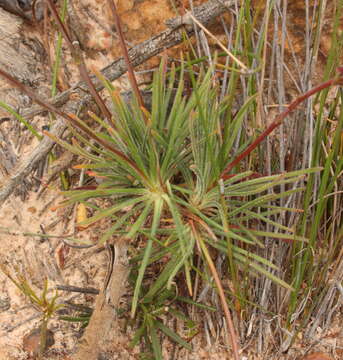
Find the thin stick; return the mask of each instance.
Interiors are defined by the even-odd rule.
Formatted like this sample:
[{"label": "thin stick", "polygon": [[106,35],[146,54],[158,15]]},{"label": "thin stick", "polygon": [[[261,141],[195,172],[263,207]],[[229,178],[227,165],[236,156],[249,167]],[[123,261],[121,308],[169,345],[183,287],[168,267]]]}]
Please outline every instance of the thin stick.
[{"label": "thin stick", "polygon": [[107,119],[109,123],[113,125],[112,120],[112,116],[105,103],[100,96],[91,80],[86,67],[81,50],[77,42],[72,40],[70,33],[61,19],[52,0],[47,0],[48,5],[51,12],[55,20],[58,25],[59,29],[63,36],[71,52],[73,58],[75,62],[79,69],[80,75],[87,85],[91,94],[104,115]]},{"label": "thin stick", "polygon": [[93,294],[97,295],[99,294],[99,290],[91,287],[80,287],[68,285],[56,285],[55,287],[57,291],[58,290],[70,292],[76,292],[80,293]]},{"label": "thin stick", "polygon": [[243,69],[244,73],[248,73],[250,71],[249,70],[245,64],[243,63],[235,56],[229,51],[227,47],[226,47],[219,41],[215,35],[214,35],[201,24],[189,11],[187,14],[194,22],[196,24],[209,36],[214,40],[216,41],[216,42],[225,52],[230,57]]}]

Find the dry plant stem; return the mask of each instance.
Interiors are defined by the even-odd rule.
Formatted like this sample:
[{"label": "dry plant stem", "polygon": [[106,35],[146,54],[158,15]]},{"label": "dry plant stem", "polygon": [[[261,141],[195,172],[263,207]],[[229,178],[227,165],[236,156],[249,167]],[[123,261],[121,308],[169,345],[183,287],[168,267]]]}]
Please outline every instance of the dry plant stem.
[{"label": "dry plant stem", "polygon": [[61,172],[68,169],[70,166],[72,162],[75,157],[75,155],[74,155],[68,151],[65,151],[61,156],[50,165],[47,174],[44,175],[44,177],[39,179],[40,183],[41,181],[42,186],[40,190],[37,195],[38,199],[44,191],[48,186],[53,179]]},{"label": "dry plant stem", "polygon": [[329,80],[313,88],[302,95],[292,102],[285,111],[278,115],[275,119],[260,136],[249,145],[246,150],[239,155],[230,163],[228,165],[221,174],[221,178],[225,180],[231,177],[228,173],[254,150],[273,130],[282,124],[284,119],[293,111],[297,108],[297,106],[311,96],[323,90],[335,85],[343,85],[343,77],[341,73],[340,76]]},{"label": "dry plant stem", "polygon": [[325,295],[321,300],[317,307],[313,323],[306,329],[306,333],[309,338],[314,337],[319,325],[323,321],[323,317],[327,317],[329,308],[333,312],[332,305],[332,300],[338,293],[338,299],[334,306],[338,308],[343,302],[343,292],[339,295],[341,279],[343,279],[343,247],[338,255],[336,265],[332,275],[330,275],[330,280],[328,284],[328,288]]},{"label": "dry plant stem", "polygon": [[[56,107],[46,102],[35,94],[30,88],[24,85],[7,73],[0,69],[0,75],[8,81],[12,85],[27,95],[38,104],[45,108],[49,111],[53,113],[57,114],[65,119],[75,127],[81,130],[89,136],[94,139],[105,148],[115,154],[122,159],[127,163],[130,164],[133,169],[145,179],[145,176],[132,160],[128,158],[125,154],[119,151],[109,143],[96,135],[93,132],[89,131],[82,121],[81,121],[73,114],[68,114],[60,110]],[[53,138],[53,141],[56,137],[47,132],[43,132],[44,134]],[[1,200],[1,193],[0,195],[0,202]]]},{"label": "dry plant stem", "polygon": [[70,292],[76,292],[81,293],[98,295],[100,290],[93,288],[80,287],[68,285],[57,285],[55,286],[56,290],[60,290]]},{"label": "dry plant stem", "polygon": [[108,0],[108,3],[110,6],[115,22],[116,29],[119,36],[119,39],[124,58],[127,66],[129,79],[133,90],[135,94],[141,108],[143,108],[144,104],[142,96],[140,91],[139,90],[135,75],[134,74],[133,68],[130,61],[127,48],[125,44],[124,36],[122,31],[121,22],[115,5],[114,0]]},{"label": "dry plant stem", "polygon": [[40,339],[39,350],[38,359],[41,360],[43,359],[44,352],[46,348],[47,332],[47,319],[43,318],[42,321],[40,331]]},{"label": "dry plant stem", "polygon": [[31,322],[34,320],[35,320],[42,316],[41,315],[40,313],[36,313],[30,317],[17,323],[13,325],[8,327],[6,326],[4,326],[4,331],[5,329],[7,333],[9,333],[13,331],[19,327],[20,327]]},{"label": "dry plant stem", "polygon": [[231,58],[243,69],[244,73],[248,73],[249,71],[249,69],[235,56],[229,51],[227,47],[226,47],[220,42],[216,36],[215,36],[202,25],[191,13],[187,13],[189,16],[194,22],[196,24],[210,37],[214,40],[216,41],[216,42],[229,57]]},{"label": "dry plant stem", "polygon": [[227,302],[223,288],[218,274],[214,264],[206,246],[203,241],[198,235],[198,233],[195,228],[194,223],[191,219],[190,224],[197,242],[205,257],[213,277],[216,284],[218,293],[221,301],[222,306],[228,326],[229,330],[229,343],[231,341],[234,358],[236,360],[240,360],[239,354],[238,339],[234,327],[230,312],[228,307]]},{"label": "dry plant stem", "polygon": [[[140,65],[152,57],[184,41],[184,32],[190,37],[194,32],[193,28],[183,27],[183,16],[174,18],[169,21],[169,29],[166,30],[146,41],[131,48],[128,52],[131,63],[134,66]],[[44,158],[54,145],[54,141],[46,137],[40,143],[33,151],[23,162],[19,164],[14,172],[0,190],[0,207],[13,191],[34,168],[38,162]],[[86,84],[82,81],[68,90],[45,102],[59,108],[66,103],[71,113],[76,113],[80,103],[84,100],[89,101],[89,94],[85,94]],[[226,1],[209,1],[198,7],[194,8],[194,16],[203,24],[208,24],[234,4],[234,0]],[[124,59],[120,58],[112,63],[102,70],[103,76],[112,81],[118,78],[128,70]],[[29,119],[46,111],[46,108],[39,104],[23,110],[21,114],[24,118]],[[55,121],[50,133],[57,137],[61,137],[67,126],[62,117]],[[95,82],[96,91],[100,91],[103,87],[102,84],[92,77]],[[74,101],[71,97],[72,94],[78,95],[80,100]]]},{"label": "dry plant stem", "polygon": [[91,94],[104,115],[111,124],[112,122],[112,118],[111,114],[97,91],[88,74],[86,66],[83,58],[83,54],[77,41],[72,41],[70,33],[65,26],[65,25],[61,20],[58,14],[55,6],[52,0],[47,0],[49,8],[60,30],[70,49],[73,58],[77,66],[78,66],[81,78],[85,81]]}]

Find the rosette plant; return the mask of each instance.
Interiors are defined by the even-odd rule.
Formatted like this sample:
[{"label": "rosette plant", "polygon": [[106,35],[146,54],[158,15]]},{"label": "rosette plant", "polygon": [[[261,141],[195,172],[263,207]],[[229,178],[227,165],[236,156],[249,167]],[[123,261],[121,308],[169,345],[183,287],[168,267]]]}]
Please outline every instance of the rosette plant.
[{"label": "rosette plant", "polygon": [[[163,64],[155,74],[151,90],[152,98],[151,110],[141,108],[134,97],[129,104],[123,100],[111,83],[101,78],[111,98],[112,108],[110,121],[106,121],[93,114],[89,115],[101,130],[97,132],[81,120],[73,117],[76,128],[70,127],[75,140],[71,144],[56,138],[54,140],[87,161],[75,167],[88,170],[102,181],[99,185],[63,192],[67,199],[65,205],[81,202],[96,209],[95,213],[79,225],[89,226],[105,218],[111,218],[112,225],[99,239],[103,244],[114,235],[124,237],[130,242],[139,235],[146,241],[138,260],[139,264],[132,305],[132,316],[136,312],[138,301],[150,301],[165,287],[169,288],[177,275],[183,271],[189,294],[193,293],[193,272],[197,267],[194,262],[195,254],[202,254],[204,261],[210,265],[211,271],[216,271],[210,254],[212,248],[226,257],[229,272],[235,291],[239,293],[239,276],[240,268],[248,269],[254,274],[266,276],[280,285],[290,289],[290,285],[273,275],[276,266],[266,259],[259,256],[256,249],[263,246],[262,237],[269,237],[296,241],[305,239],[296,235],[293,230],[273,221],[270,216],[288,210],[281,206],[277,206],[277,201],[301,190],[296,187],[283,192],[272,191],[276,187],[294,182],[316,169],[266,176],[261,176],[249,171],[241,171],[240,164],[233,166],[235,144],[241,144],[236,152],[241,153],[250,143],[240,141],[240,131],[245,117],[255,104],[256,95],[249,98],[234,116],[225,99],[219,101],[219,82],[214,80],[213,68],[196,75],[191,68],[166,71]],[[141,292],[144,275],[148,266],[163,259],[164,266],[144,294]],[[112,198],[111,205],[105,208],[98,208],[90,201],[95,198]],[[256,228],[256,222],[273,225],[275,231],[271,233]],[[185,74],[190,78],[191,90],[185,91]]]},{"label": "rosette plant", "polygon": [[[40,100],[33,92],[0,70],[0,75],[48,110],[56,113],[69,121],[73,138],[70,143],[49,135],[58,143],[86,161],[76,167],[89,170],[88,174],[102,181],[63,193],[66,197],[64,205],[82,203],[94,210],[93,214],[79,225],[89,226],[104,219],[111,223],[107,231],[99,236],[99,242],[104,243],[112,237],[119,237],[133,244],[139,238],[139,247],[132,252],[132,277],[134,289],[131,312],[138,319],[139,327],[133,342],[138,343],[142,336],[149,340],[156,359],[162,358],[157,331],[161,331],[184,347],[188,345],[161,322],[167,311],[176,317],[180,315],[175,308],[176,299],[203,307],[182,295],[187,291],[191,297],[198,291],[199,276],[208,281],[218,292],[231,334],[233,329],[228,307],[228,301],[238,310],[248,301],[243,291],[248,273],[255,277],[264,276],[290,291],[292,286],[276,275],[278,268],[272,261],[260,255],[266,238],[288,241],[308,241],[294,230],[274,220],[282,213],[300,209],[288,209],[282,199],[304,189],[297,186],[299,179],[320,169],[316,168],[266,176],[252,172],[246,161],[253,151],[299,104],[313,95],[332,86],[343,84],[343,68],[338,68],[337,75],[296,98],[256,139],[251,139],[244,130],[250,127],[246,119],[256,116],[257,94],[241,102],[233,109],[232,102],[240,98],[237,82],[231,88],[227,98],[221,96],[221,79],[217,77],[215,64],[207,72],[198,67],[196,74],[189,62],[178,70],[172,68],[168,73],[164,63],[155,74],[151,90],[152,107],[144,107],[139,97],[138,87],[131,84],[136,96],[127,104],[109,81],[98,75],[107,89],[112,104],[109,110],[92,84],[82,57],[58,16],[52,2],[48,0],[51,11],[69,47],[83,79],[102,112],[101,117],[90,113],[91,121],[86,123],[74,115],[67,114],[48,103]],[[295,290],[301,287],[317,235],[327,196],[333,192],[325,188],[331,169],[333,157],[339,147],[335,147],[327,158],[320,193],[319,209],[310,232],[309,246],[295,247],[297,254],[305,254],[295,258],[293,277]],[[245,57],[255,62],[249,39],[246,44],[238,35],[236,54],[243,47]],[[123,46],[128,71],[130,64],[114,3],[111,2],[119,36]],[[315,187],[308,186],[304,209],[310,210],[311,193]],[[339,47],[335,45],[328,62],[328,76]],[[242,16],[237,31],[246,23],[251,29],[241,34],[253,33],[251,23]],[[253,92],[254,72],[247,72],[249,92]],[[305,211],[301,233],[306,234],[307,211]],[[292,313],[299,292],[293,291]],[[234,66],[229,83],[235,83],[236,70]],[[320,118],[324,112],[325,100],[321,100]],[[235,359],[238,359],[238,352],[232,335]],[[318,120],[317,133],[323,132],[322,123]],[[224,260],[220,269],[215,263],[216,259]],[[247,1],[246,14],[250,11]],[[322,149],[315,152],[317,158]],[[312,175],[309,183],[315,183]],[[319,149],[323,142],[317,141]],[[337,165],[335,175],[340,173]]]},{"label": "rosette plant", "polygon": [[[240,309],[242,302],[240,277],[249,272],[254,276],[266,276],[279,285],[291,290],[292,286],[274,275],[277,265],[259,255],[259,249],[264,246],[263,238],[267,237],[289,241],[307,241],[303,237],[295,235],[294,230],[274,221],[272,216],[288,211],[300,211],[280,206],[280,199],[303,190],[296,186],[279,186],[293,183],[318,169],[302,170],[268,176],[262,176],[244,168],[245,159],[300,101],[296,101],[256,139],[252,141],[242,135],[241,129],[248,114],[254,111],[256,96],[251,97],[234,113],[227,98],[220,99],[220,81],[215,78],[215,67],[195,73],[189,62],[178,70],[173,67],[167,72],[163,63],[155,74],[151,89],[151,109],[143,108],[135,96],[126,103],[111,83],[98,74],[109,94],[112,109],[103,113],[104,119],[89,112],[92,123],[83,121],[74,115],[65,114],[50,106],[52,110],[65,117],[71,124],[72,142],[65,141],[48,134],[59,144],[86,161],[75,168],[89,170],[88,174],[100,178],[101,182],[64,192],[66,199],[62,205],[81,203],[94,209],[94,214],[78,225],[89,226],[103,219],[110,219],[111,225],[105,233],[100,236],[99,242],[104,243],[116,235],[131,242],[140,236],[140,248],[133,258],[136,266],[131,313],[133,318],[141,304],[151,304],[175,283],[176,277],[184,279],[189,295],[194,293],[194,277],[204,273],[200,269],[208,268],[217,289],[232,338],[234,333],[225,291],[220,276],[227,275],[231,283],[230,292],[234,294],[236,309]],[[213,260],[218,254],[224,257],[227,271],[219,275]],[[150,283],[144,282],[147,267],[152,267],[156,263],[159,270]],[[101,208],[94,202],[96,198],[108,199]],[[156,334],[156,328],[150,323],[151,335]],[[274,232],[266,231],[266,224],[272,225]],[[185,88],[185,76],[191,86]],[[154,354],[160,353],[156,346],[156,340]],[[234,352],[238,356],[237,347]]]}]

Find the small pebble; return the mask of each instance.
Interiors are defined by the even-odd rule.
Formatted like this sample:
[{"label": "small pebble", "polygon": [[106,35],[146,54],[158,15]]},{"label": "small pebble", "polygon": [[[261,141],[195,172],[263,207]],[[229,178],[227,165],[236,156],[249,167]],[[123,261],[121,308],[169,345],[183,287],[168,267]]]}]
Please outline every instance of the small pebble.
[{"label": "small pebble", "polygon": [[[24,351],[28,352],[30,355],[37,356],[39,352],[40,342],[40,328],[36,328],[32,330],[29,333],[23,337],[23,347]],[[46,338],[46,343],[45,350],[46,350],[54,344],[54,336],[52,331],[48,330],[47,329]]]}]

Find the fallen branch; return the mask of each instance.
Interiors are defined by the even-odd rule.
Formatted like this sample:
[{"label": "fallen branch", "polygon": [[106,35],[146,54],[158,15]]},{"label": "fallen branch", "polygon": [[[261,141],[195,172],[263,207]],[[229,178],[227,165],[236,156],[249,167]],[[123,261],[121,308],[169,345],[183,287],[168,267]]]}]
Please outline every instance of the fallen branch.
[{"label": "fallen branch", "polygon": [[117,311],[119,306],[119,302],[126,290],[126,283],[129,272],[127,253],[127,243],[123,240],[118,240],[112,245],[107,245],[109,256],[109,264],[107,274],[107,278],[103,287],[96,299],[94,310],[89,323],[79,344],[77,352],[70,358],[73,360],[96,360],[102,357],[102,353],[112,353],[115,351],[119,328]]},{"label": "fallen branch", "polygon": [[[181,16],[166,21],[168,29],[153,37],[129,49],[128,53],[130,61],[133,66],[137,66],[143,63],[149,59],[161,53],[165,50],[183,42],[184,40],[184,31],[188,36],[192,36],[194,32],[194,28],[189,25],[189,17],[185,16]],[[201,23],[205,25],[210,23],[218,16],[234,4],[234,0],[211,0],[200,6],[194,9],[194,17]],[[52,105],[61,106],[70,101],[71,94],[78,93],[82,98],[85,91],[88,91],[87,85],[82,80],[76,85],[53,98],[48,100]],[[109,81],[114,81],[127,72],[126,60],[122,57],[113,62],[100,71]],[[24,118],[28,119],[40,114],[46,110],[41,107],[36,105],[24,110],[20,113]],[[103,89],[103,85],[94,75],[91,78],[98,92]]]},{"label": "fallen branch", "polygon": [[[190,26],[189,22],[185,16],[181,16],[170,20],[167,23],[170,28],[146,41],[131,48],[128,53],[132,65],[137,66],[143,63],[152,57],[184,41],[184,33],[186,32],[188,36],[192,36],[194,32],[193,26]],[[7,182],[1,187],[0,194],[0,207],[13,191],[23,180],[50,151],[54,145],[54,141],[46,136],[27,158],[14,169],[13,174],[9,176]],[[67,112],[75,113],[84,99],[89,96],[87,86],[84,82],[79,82],[70,89],[47,101],[47,102],[56,107],[60,107],[67,103]],[[219,15],[228,9],[234,2],[234,0],[212,0],[194,9],[194,17],[201,23],[205,25],[210,23]],[[126,63],[124,58],[120,58],[102,70],[102,74],[111,81],[117,79],[127,71]],[[67,127],[65,120],[59,117],[49,132],[59,138]],[[20,113],[24,118],[29,119],[46,111],[46,109],[36,105],[24,110]],[[91,77],[98,92],[104,87],[95,77]]]}]

